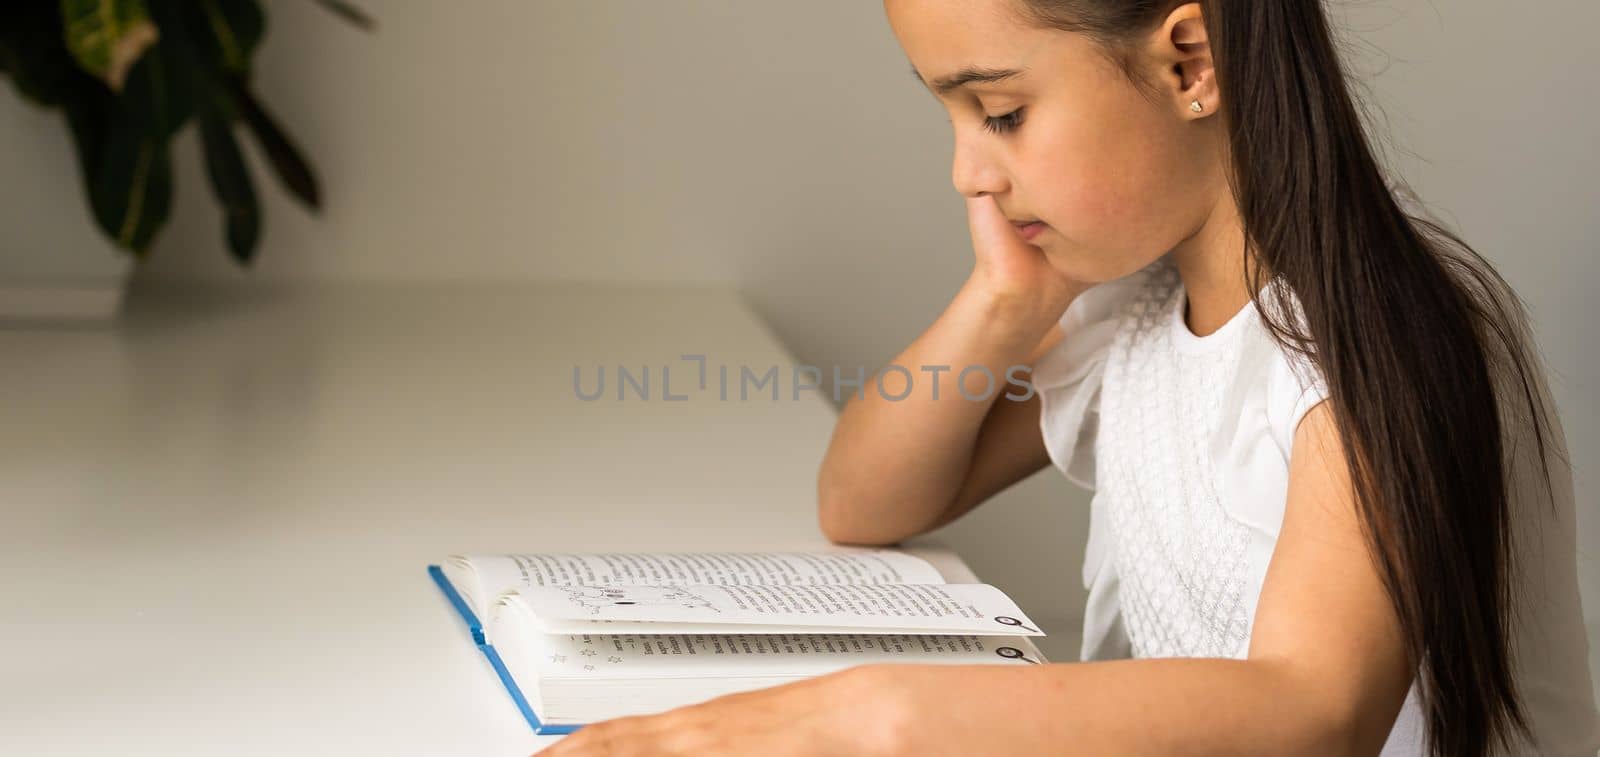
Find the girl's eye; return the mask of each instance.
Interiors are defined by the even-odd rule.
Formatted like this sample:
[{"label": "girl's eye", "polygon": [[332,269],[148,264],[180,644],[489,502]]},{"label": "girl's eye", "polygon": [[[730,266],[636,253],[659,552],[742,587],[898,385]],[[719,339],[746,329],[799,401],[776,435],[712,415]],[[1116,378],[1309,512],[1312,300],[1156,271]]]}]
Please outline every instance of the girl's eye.
[{"label": "girl's eye", "polygon": [[993,133],[1002,134],[1012,132],[1020,125],[1022,109],[1019,109],[998,117],[985,117],[983,121],[984,128]]}]

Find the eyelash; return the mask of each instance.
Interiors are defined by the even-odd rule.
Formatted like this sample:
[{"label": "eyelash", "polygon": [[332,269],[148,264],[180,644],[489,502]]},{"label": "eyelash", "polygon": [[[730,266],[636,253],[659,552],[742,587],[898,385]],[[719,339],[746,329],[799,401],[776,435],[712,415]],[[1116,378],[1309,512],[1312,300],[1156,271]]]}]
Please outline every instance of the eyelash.
[{"label": "eyelash", "polygon": [[998,117],[984,117],[983,122],[983,128],[992,133],[1003,134],[1014,131],[1020,124],[1020,115],[1023,109],[1019,109]]}]

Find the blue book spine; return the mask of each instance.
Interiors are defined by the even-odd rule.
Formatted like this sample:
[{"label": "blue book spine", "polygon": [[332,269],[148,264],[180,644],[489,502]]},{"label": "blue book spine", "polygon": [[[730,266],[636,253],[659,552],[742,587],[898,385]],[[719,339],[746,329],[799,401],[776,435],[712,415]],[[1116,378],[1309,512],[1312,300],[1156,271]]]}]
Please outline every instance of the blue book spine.
[{"label": "blue book spine", "polygon": [[580,729],[582,725],[562,725],[544,724],[530,706],[498,653],[491,644],[486,643],[482,623],[445,576],[438,565],[429,565],[428,572],[433,581],[467,625],[474,643],[487,659],[517,707],[536,734],[545,735],[568,734]]}]

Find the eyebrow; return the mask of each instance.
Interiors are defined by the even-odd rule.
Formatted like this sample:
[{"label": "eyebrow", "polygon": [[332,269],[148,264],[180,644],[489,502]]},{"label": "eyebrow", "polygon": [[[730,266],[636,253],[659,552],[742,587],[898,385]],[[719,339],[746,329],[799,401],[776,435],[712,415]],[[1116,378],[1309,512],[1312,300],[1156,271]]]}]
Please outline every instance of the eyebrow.
[{"label": "eyebrow", "polygon": [[932,91],[941,96],[970,83],[996,83],[1020,76],[1025,73],[1025,69],[999,69],[970,66],[945,77],[935,79],[932,83],[925,82],[913,64],[911,71],[914,78]]}]

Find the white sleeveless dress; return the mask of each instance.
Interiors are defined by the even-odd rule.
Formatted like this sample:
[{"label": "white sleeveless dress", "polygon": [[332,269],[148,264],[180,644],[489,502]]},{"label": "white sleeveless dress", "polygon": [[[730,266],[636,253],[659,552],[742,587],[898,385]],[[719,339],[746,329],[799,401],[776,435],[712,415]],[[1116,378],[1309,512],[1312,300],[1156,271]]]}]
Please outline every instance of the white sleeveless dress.
[{"label": "white sleeveless dress", "polygon": [[[1092,287],[1073,302],[1060,321],[1066,338],[1036,363],[1031,381],[1042,396],[1041,430],[1052,461],[1071,481],[1094,491],[1083,576],[1088,591],[1081,656],[1085,661],[1129,657],[1246,657],[1261,588],[1283,519],[1294,430],[1306,411],[1328,396],[1325,383],[1311,364],[1274,343],[1252,302],[1212,335],[1196,337],[1184,323],[1185,293],[1175,265],[1165,256],[1136,274]],[[1539,548],[1524,559],[1529,612],[1516,636],[1517,672],[1538,744],[1525,746],[1527,755],[1594,755],[1600,747],[1600,716],[1596,712],[1576,577],[1575,534],[1570,468],[1553,459],[1557,499],[1553,514],[1543,489],[1525,485],[1515,507],[1532,500],[1543,506],[1519,519]],[[1383,751],[1384,757],[1423,755],[1423,722],[1414,684]],[[1565,450],[1558,425],[1554,440]]]}]

